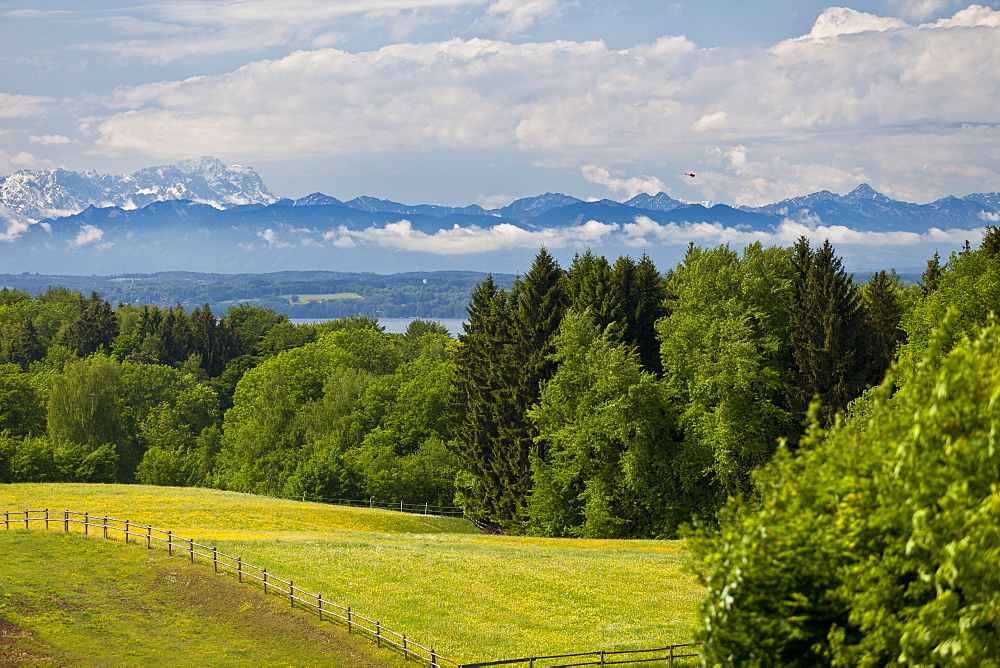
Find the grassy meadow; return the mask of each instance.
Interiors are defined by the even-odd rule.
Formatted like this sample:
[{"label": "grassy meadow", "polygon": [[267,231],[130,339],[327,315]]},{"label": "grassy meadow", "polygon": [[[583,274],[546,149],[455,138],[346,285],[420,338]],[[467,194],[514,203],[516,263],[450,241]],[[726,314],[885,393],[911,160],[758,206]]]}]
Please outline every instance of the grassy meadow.
[{"label": "grassy meadow", "polygon": [[376,509],[338,507],[209,490],[135,486],[14,484],[0,486],[0,510],[38,509],[86,511],[165,529],[197,540],[253,564],[373,619],[455,660],[467,662],[580,651],[646,648],[689,641],[701,590],[684,566],[689,558],[682,541],[630,541],[551,539],[484,535],[463,519],[426,517]]},{"label": "grassy meadow", "polygon": [[259,665],[372,667],[404,664],[401,658],[300,611],[291,611],[285,602],[227,578],[218,578],[210,568],[168,556],[165,551],[137,549],[119,542],[98,541],[78,534],[20,529],[0,533],[0,666],[33,665],[74,665],[97,666],[138,665],[214,666]]}]

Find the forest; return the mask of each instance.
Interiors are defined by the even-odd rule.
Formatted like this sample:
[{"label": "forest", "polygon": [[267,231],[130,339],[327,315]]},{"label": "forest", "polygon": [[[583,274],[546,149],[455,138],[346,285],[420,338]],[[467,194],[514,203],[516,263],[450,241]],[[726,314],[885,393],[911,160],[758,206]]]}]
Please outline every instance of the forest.
[{"label": "forest", "polygon": [[404,334],[385,334],[374,317],[350,316],[318,324],[296,324],[270,308],[243,304],[216,315],[207,303],[193,309],[107,302],[101,296],[52,287],[36,295],[16,289],[0,290],[0,482],[106,482],[208,487],[305,500],[354,499],[461,506],[468,516],[510,534],[590,538],[688,538],[706,591],[701,634],[708,660],[725,665],[807,662],[875,666],[890,661],[973,664],[1000,654],[1000,590],[994,560],[1000,552],[1000,450],[997,446],[1000,327],[992,314],[1000,299],[1000,231],[989,227],[980,247],[929,259],[918,284],[906,286],[893,271],[879,271],[856,283],[829,242],[815,247],[803,237],[790,247],[689,247],[682,263],[661,272],[648,257],[610,260],[587,251],[563,269],[545,249],[507,288],[489,275],[473,289],[463,333],[455,339],[435,321],[414,320]]},{"label": "forest", "polygon": [[[54,285],[85,294],[96,290],[109,302],[137,305],[150,304],[166,307],[180,303],[189,311],[208,302],[218,312],[242,304],[267,308],[296,319],[325,319],[356,315],[378,317],[462,318],[472,290],[486,276],[483,272],[439,271],[387,274],[323,271],[289,271],[264,273],[221,274],[175,271],[144,274],[122,274],[110,276],[66,276],[31,274],[0,274],[0,285],[37,295]],[[493,277],[508,287],[514,276],[504,274]]]},{"label": "forest", "polygon": [[565,270],[542,248],[529,270],[506,289],[489,276],[473,290],[464,334],[456,340],[435,322],[415,320],[404,334],[384,334],[374,318],[352,316],[317,324],[294,324],[272,309],[244,304],[215,315],[208,304],[192,309],[118,303],[56,287],[32,296],[17,289],[0,291],[0,393],[0,481],[67,481],[202,486],[302,499],[355,499],[462,506],[468,515],[513,533],[589,537],[673,537],[691,517],[714,518],[728,497],[749,490],[752,473],[772,458],[781,440],[794,448],[802,436],[809,403],[817,396],[823,425],[883,378],[901,342],[923,335],[905,329],[941,282],[977,254],[967,251],[942,268],[934,259],[921,286],[905,286],[890,272],[878,272],[860,286],[846,273],[829,242],[813,249],[804,238],[790,248],[689,248],[681,265],[661,273],[648,257],[610,260],[586,251]]}]

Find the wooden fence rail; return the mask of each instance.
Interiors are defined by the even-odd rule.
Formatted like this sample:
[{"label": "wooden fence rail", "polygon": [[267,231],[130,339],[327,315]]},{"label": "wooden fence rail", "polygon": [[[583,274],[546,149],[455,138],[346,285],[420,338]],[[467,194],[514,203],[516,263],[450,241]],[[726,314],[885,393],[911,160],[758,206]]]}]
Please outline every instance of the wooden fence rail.
[{"label": "wooden fence rail", "polygon": [[[4,529],[30,528],[29,523],[44,524],[47,531],[52,523],[68,533],[75,524],[88,536],[91,529],[99,530],[104,539],[123,539],[127,543],[145,544],[145,548],[164,547],[171,556],[176,551],[194,564],[197,558],[212,564],[215,571],[234,574],[241,583],[247,579],[260,583],[265,593],[287,597],[291,607],[300,606],[314,611],[320,619],[344,625],[349,633],[360,633],[368,637],[380,647],[389,647],[401,652],[406,659],[421,662],[433,668],[481,668],[489,666],[528,664],[530,668],[562,668],[592,665],[602,666],[664,661],[672,666],[675,661],[699,656],[691,653],[676,653],[697,646],[690,644],[673,645],[662,648],[642,650],[602,651],[532,657],[462,664],[442,656],[434,649],[409,640],[406,635],[388,629],[378,621],[353,612],[349,606],[342,606],[295,586],[291,580],[284,580],[267,571],[233,556],[218,551],[216,547],[204,545],[164,530],[102,515],[93,515],[88,512],[35,510],[26,509],[22,511],[4,511]],[[572,663],[548,663],[568,659]]]},{"label": "wooden fence rail", "polygon": [[465,517],[464,510],[460,507],[436,505],[427,503],[382,502],[373,499],[365,500],[330,498],[320,498],[316,499],[307,499],[335,505],[341,505],[355,507],[361,507],[378,508],[416,514],[446,517]]},{"label": "wooden fence rail", "polygon": [[[566,668],[578,666],[606,666],[655,662],[665,662],[669,666],[673,666],[675,662],[687,659],[698,659],[700,655],[693,649],[701,645],[697,644],[681,644],[655,649],[633,650],[598,651],[557,655],[526,657],[522,658],[463,664],[463,668],[481,668],[492,666],[527,664],[533,668]],[[572,661],[567,664],[565,660]]]}]

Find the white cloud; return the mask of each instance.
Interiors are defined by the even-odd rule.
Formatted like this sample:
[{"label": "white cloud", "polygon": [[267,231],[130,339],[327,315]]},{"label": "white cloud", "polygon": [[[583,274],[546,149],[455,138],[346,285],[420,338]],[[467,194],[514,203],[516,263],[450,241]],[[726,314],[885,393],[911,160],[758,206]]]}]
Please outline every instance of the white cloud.
[{"label": "white cloud", "polygon": [[979,217],[983,220],[987,222],[994,223],[1000,222],[1000,214],[993,212],[988,212],[984,211],[979,213]]},{"label": "white cloud", "polygon": [[[722,49],[702,49],[680,36],[619,51],[601,42],[514,43],[482,39],[393,44],[378,50],[354,53],[328,48],[296,52],[280,59],[254,62],[228,74],[120,88],[108,103],[115,112],[80,125],[96,132],[98,149],[108,155],[143,155],[169,160],[210,153],[223,158],[273,160],[386,152],[508,150],[562,169],[590,162],[637,174],[698,172],[698,178],[686,184],[708,198],[758,204],[818,189],[848,189],[865,179],[887,192],[947,191],[952,183],[975,182],[1000,183],[997,150],[1000,113],[1000,12],[975,4],[935,23],[916,25],[841,8],[824,11],[808,35],[762,50],[735,53]],[[602,183],[624,194],[658,187],[654,181],[608,175]],[[356,2],[349,6],[394,11],[401,7]],[[264,4],[252,3],[244,11],[270,12]],[[706,169],[692,160],[704,160],[722,169]]]},{"label": "white cloud", "polygon": [[562,3],[558,0],[493,0],[486,10],[486,18],[481,21],[479,25],[496,29],[500,35],[507,36],[520,33],[530,28],[540,19],[556,17],[560,15]]},{"label": "white cloud", "polygon": [[0,234],[0,242],[13,241],[22,234],[28,231],[30,223],[11,209],[7,205],[0,203],[0,222],[6,227]]},{"label": "white cloud", "polygon": [[584,165],[581,169],[582,174],[588,182],[604,186],[613,193],[623,193],[627,200],[641,193],[645,193],[653,195],[668,190],[667,186],[658,178],[650,176],[633,177],[626,179],[615,177],[605,168],[593,165]]},{"label": "white cloud", "polygon": [[715,112],[709,113],[702,116],[693,124],[692,129],[699,131],[721,128],[725,127],[729,114],[725,111],[721,110]]},{"label": "white cloud", "polygon": [[[430,234],[413,229],[411,221],[402,220],[382,227],[373,227],[362,230],[350,230],[342,226],[324,235],[325,240],[342,247],[363,243],[400,250],[432,253],[439,255],[457,255],[515,249],[529,249],[544,246],[549,248],[584,247],[600,244],[618,229],[617,225],[592,221],[576,226],[538,230],[527,230],[509,223],[503,223],[485,228],[477,226],[463,227],[456,225],[452,228]],[[344,243],[349,238],[351,243]]]},{"label": "white cloud", "polygon": [[107,153],[138,152],[164,158],[178,158],[194,154],[235,155],[258,153],[280,158],[389,150],[425,150],[433,148],[504,148],[560,150],[576,146],[630,145],[647,140],[682,108],[680,103],[668,99],[670,87],[654,79],[690,52],[686,40],[673,40],[624,52],[610,51],[602,42],[559,42],[517,45],[499,41],[456,39],[441,43],[392,45],[376,51],[356,54],[330,49],[294,53],[280,60],[255,62],[225,76],[205,77],[119,89],[110,104],[124,110],[99,123],[100,145]]},{"label": "white cloud", "polygon": [[29,136],[29,141],[33,143],[38,143],[44,145],[52,145],[73,143],[73,140],[63,135],[56,135],[48,134],[39,136],[33,135]]},{"label": "white cloud", "polygon": [[[328,46],[341,40],[360,25],[386,26],[397,39],[423,24],[444,20],[455,8],[483,6],[488,0],[294,0],[278,3],[267,0],[164,0],[109,15],[103,13],[84,21],[105,24],[129,38],[116,41],[94,42],[78,46],[85,49],[115,53],[122,56],[164,63],[187,57],[251,51],[266,47],[305,47]],[[510,23],[534,15],[530,7],[521,8],[513,7],[510,12],[499,13]],[[554,0],[533,0],[544,5]]]},{"label": "white cloud", "polygon": [[476,201],[479,205],[488,210],[500,208],[508,205],[517,199],[516,197],[504,194],[487,195],[481,193],[477,195]]},{"label": "white cloud", "polygon": [[720,167],[723,171],[701,170],[698,175],[704,190],[710,197],[721,197],[724,193],[733,203],[751,206],[760,206],[807,193],[825,189],[837,192],[846,192],[861,183],[869,180],[862,169],[828,164],[806,163],[792,164],[773,156],[755,159],[744,145],[728,147],[716,147],[709,152],[709,159],[711,163]]},{"label": "white cloud", "polygon": [[45,96],[9,94],[0,92],[0,118],[24,118],[42,115],[48,105],[53,102],[53,98]]},{"label": "white cloud", "polygon": [[47,160],[40,159],[28,152],[21,151],[15,154],[12,154],[0,149],[0,176],[10,174],[17,171],[28,169],[48,169],[53,166],[51,162]]},{"label": "white cloud", "polygon": [[[922,234],[906,232],[865,232],[838,225],[826,225],[813,216],[799,219],[787,218],[769,230],[758,231],[703,222],[658,223],[645,216],[637,216],[632,222],[621,225],[600,223],[592,220],[579,225],[538,230],[524,228],[506,222],[487,227],[458,225],[431,233],[415,230],[409,220],[358,230],[340,226],[323,233],[307,230],[287,230],[290,239],[297,232],[300,245],[320,245],[337,248],[373,247],[446,256],[456,256],[545,247],[550,249],[653,248],[681,247],[693,242],[702,245],[732,244],[736,247],[759,241],[765,245],[789,246],[802,235],[817,243],[827,240],[850,255],[881,248],[886,252],[935,244],[958,247],[967,239],[980,239],[985,232],[985,228],[946,230],[933,228]],[[271,230],[260,236],[270,243],[278,238]]]},{"label": "white cloud", "polygon": [[911,20],[923,20],[953,4],[952,0],[892,0],[891,5],[897,8],[898,13],[904,18]]},{"label": "white cloud", "polygon": [[820,39],[871,31],[882,31],[908,26],[904,21],[889,17],[883,17],[865,13],[844,7],[832,7],[825,10],[816,20],[810,33],[801,39]]},{"label": "white cloud", "polygon": [[1000,27],[1000,12],[985,6],[973,4],[964,9],[959,11],[952,17],[939,19],[936,23],[931,26],[921,26],[926,27],[948,28],[957,27]]},{"label": "white cloud", "polygon": [[80,247],[89,244],[93,244],[99,242],[103,237],[104,231],[94,225],[86,224],[81,226],[80,230],[76,237],[67,244],[71,247]]},{"label": "white cloud", "polygon": [[273,229],[268,228],[261,232],[257,232],[257,236],[264,240],[267,244],[269,248],[283,248],[292,246],[294,244],[281,240]]}]

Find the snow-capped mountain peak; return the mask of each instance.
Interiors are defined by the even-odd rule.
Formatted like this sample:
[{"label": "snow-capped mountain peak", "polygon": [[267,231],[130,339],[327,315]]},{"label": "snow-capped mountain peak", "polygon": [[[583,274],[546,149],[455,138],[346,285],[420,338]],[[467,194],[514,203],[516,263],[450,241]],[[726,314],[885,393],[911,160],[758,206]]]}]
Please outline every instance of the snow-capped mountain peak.
[{"label": "snow-capped mountain peak", "polygon": [[146,168],[128,175],[102,175],[92,170],[74,172],[63,169],[33,171],[25,170],[0,178],[0,205],[8,221],[22,224],[76,214],[92,205],[99,207],[117,206],[126,209],[141,208],[153,202],[184,199],[221,208],[245,204],[270,204],[278,200],[269,191],[258,174],[252,168],[235,165],[226,165],[212,156],[180,161],[176,164]]}]

